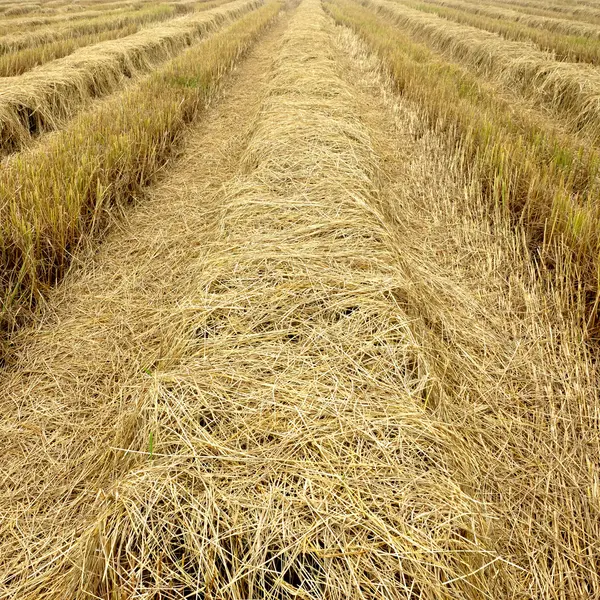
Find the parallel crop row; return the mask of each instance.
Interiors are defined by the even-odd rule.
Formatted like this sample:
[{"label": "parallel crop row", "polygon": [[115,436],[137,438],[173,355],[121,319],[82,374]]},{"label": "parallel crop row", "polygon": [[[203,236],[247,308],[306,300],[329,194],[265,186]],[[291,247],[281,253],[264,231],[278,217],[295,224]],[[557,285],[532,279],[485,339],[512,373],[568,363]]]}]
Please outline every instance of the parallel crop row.
[{"label": "parallel crop row", "polygon": [[[6,53],[0,57],[0,77],[5,77],[19,75],[35,67],[71,54],[77,49],[109,40],[122,38],[138,32],[149,24],[170,19],[183,12],[193,11],[193,5],[158,5],[145,10],[105,18],[79,22],[64,28],[49,28],[19,35],[7,36],[0,39],[0,54]],[[206,4],[207,9],[213,6]]]},{"label": "parallel crop row", "polygon": [[41,46],[55,42],[103,33],[108,31],[121,29],[130,26],[142,25],[158,21],[166,20],[177,15],[182,10],[175,5],[161,4],[137,11],[98,17],[70,22],[60,26],[54,25],[31,31],[23,30],[19,33],[0,37],[0,54],[4,54],[34,47]]},{"label": "parallel crop row", "polygon": [[558,59],[562,60],[600,64],[600,29],[591,25],[556,19],[524,15],[515,11],[508,11],[491,7],[475,6],[472,11],[468,4],[444,0],[429,0],[425,3],[408,1],[408,5],[424,12],[429,12],[453,21],[473,26],[483,30],[499,34],[510,40],[532,42],[545,51],[553,52]]},{"label": "parallel crop row", "polygon": [[157,27],[141,31],[120,40],[113,40],[77,50],[73,54],[50,63],[42,69],[35,69],[22,75],[4,79],[0,84],[2,91],[0,98],[0,152],[6,153],[19,149],[39,133],[55,129],[74,116],[88,100],[111,93],[121,87],[125,80],[139,74],[149,72],[160,63],[173,57],[208,33],[214,31],[229,21],[258,6],[262,0],[236,0],[228,4],[208,11],[179,18]]},{"label": "parallel crop row", "polygon": [[591,39],[600,39],[600,28],[591,24],[558,17],[550,17],[533,14],[529,14],[503,6],[496,6],[488,4],[477,4],[464,0],[424,0],[430,5],[460,10],[475,15],[479,15],[505,21],[513,21],[530,27],[543,29],[565,35],[583,37]]},{"label": "parallel crop row", "polygon": [[193,47],[131,90],[101,106],[98,110],[80,115],[67,127],[35,150],[16,155],[6,162],[0,176],[0,292],[3,306],[2,319],[4,328],[35,301],[47,286],[51,284],[64,272],[74,248],[87,235],[96,233],[106,219],[107,212],[116,204],[127,202],[150,178],[172,152],[185,127],[205,105],[226,72],[280,10],[279,1],[272,1],[242,18],[231,26]]},{"label": "parallel crop row", "polygon": [[55,15],[48,15],[40,14],[33,16],[29,16],[9,19],[0,14],[2,18],[0,22],[0,36],[22,33],[23,31],[32,32],[39,28],[44,27],[49,25],[60,26],[82,20],[113,16],[136,10],[129,5],[125,4],[119,8],[98,10],[82,8],[77,13],[63,13]]},{"label": "parallel crop row", "polygon": [[499,95],[496,87],[487,84],[475,75],[413,39],[389,20],[387,11],[383,17],[349,0],[334,0],[326,6],[335,20],[356,30],[381,58],[391,74],[400,92],[418,105],[428,123],[444,132],[464,156],[464,163],[479,172],[494,203],[527,223],[532,245],[543,243],[540,251],[552,254],[554,244],[560,243],[568,248],[569,256],[565,271],[576,271],[584,282],[591,301],[595,299],[600,269],[600,207],[597,202],[600,179],[600,156],[597,151],[582,144],[575,137],[562,133],[549,121],[540,119],[538,114],[515,108],[513,103]]},{"label": "parallel crop row", "polygon": [[6,16],[18,16],[27,14],[38,11],[40,5],[34,4],[24,4],[15,4],[4,7],[3,14]]},{"label": "parallel crop row", "polygon": [[557,4],[548,2],[545,0],[538,1],[532,0],[484,0],[485,5],[489,3],[498,6],[509,6],[515,10],[530,14],[542,16],[566,18],[589,23],[600,23],[600,8],[572,3]]},{"label": "parallel crop row", "polygon": [[592,65],[567,63],[556,61],[551,54],[534,49],[529,44],[505,40],[499,36],[473,27],[456,23],[386,0],[363,0],[363,4],[383,13],[407,34],[460,62],[480,76],[493,79],[510,90],[516,90],[529,100],[544,109],[548,109],[561,119],[572,132],[586,134],[593,144],[600,143],[600,103],[597,96],[600,85],[600,72]]}]

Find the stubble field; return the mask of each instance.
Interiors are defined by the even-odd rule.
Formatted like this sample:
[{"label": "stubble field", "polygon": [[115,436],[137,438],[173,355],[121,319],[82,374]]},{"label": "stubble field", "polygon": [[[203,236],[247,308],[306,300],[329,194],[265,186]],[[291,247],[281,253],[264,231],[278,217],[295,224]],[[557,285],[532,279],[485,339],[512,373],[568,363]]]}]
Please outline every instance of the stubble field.
[{"label": "stubble field", "polygon": [[0,600],[211,599],[600,600],[600,405],[597,364],[600,342],[600,0],[348,0],[0,1]]}]

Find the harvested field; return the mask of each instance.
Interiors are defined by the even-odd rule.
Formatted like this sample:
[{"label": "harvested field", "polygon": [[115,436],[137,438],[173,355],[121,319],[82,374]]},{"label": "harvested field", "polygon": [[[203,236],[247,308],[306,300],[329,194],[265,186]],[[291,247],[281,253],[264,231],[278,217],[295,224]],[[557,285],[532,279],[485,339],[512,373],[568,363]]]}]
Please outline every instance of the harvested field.
[{"label": "harvested field", "polygon": [[132,7],[125,5],[113,10],[108,9],[104,10],[81,10],[76,13],[69,13],[47,16],[42,15],[17,19],[7,19],[5,18],[0,21],[0,35],[4,36],[11,34],[21,33],[24,31],[31,32],[38,28],[50,25],[55,25],[60,28],[64,24],[77,22],[79,20],[94,19],[100,17],[106,18],[115,15],[126,13],[131,11]]},{"label": "harvested field", "polygon": [[[534,85],[505,73],[521,47],[523,64],[555,63],[556,78],[572,71],[541,50],[413,8],[413,0],[236,0],[150,26],[132,36],[83,48],[11,80],[29,81],[31,103],[0,114],[6,141],[0,181],[0,294],[2,298],[0,393],[0,600],[168,599],[600,600],[600,397],[598,389],[600,244],[600,152],[593,128],[577,127],[557,97],[550,104]],[[474,59],[483,39],[491,50],[485,62]],[[14,86],[0,100],[16,108]],[[42,3],[37,12],[70,6]],[[472,29],[470,50],[459,34]],[[103,5],[89,0],[81,10]]]},{"label": "harvested field", "polygon": [[195,6],[191,5],[165,5],[153,7],[146,11],[141,10],[131,14],[119,15],[115,17],[80,21],[76,25],[60,28],[53,27],[37,30],[31,33],[8,36],[0,39],[0,61],[0,77],[7,77],[19,75],[35,67],[71,54],[78,48],[90,46],[105,41],[127,37],[160,21],[166,21],[187,12],[210,10],[231,0],[215,0]]},{"label": "harvested field", "polygon": [[145,30],[120,40],[112,40],[80,49],[69,56],[19,76],[6,78],[0,81],[0,151],[9,152],[19,149],[40,133],[58,128],[75,115],[89,100],[114,92],[130,79],[153,70],[161,63],[176,55],[209,33],[216,30],[228,21],[260,5],[263,0],[235,0],[230,3],[195,15],[185,16],[156,28]]},{"label": "harvested field", "polygon": [[[474,15],[480,15],[492,18],[502,22],[514,22],[522,24],[528,27],[545,29],[550,32],[593,39],[600,39],[600,28],[590,23],[572,20],[565,18],[540,16],[536,14],[528,14],[508,7],[489,4],[475,4],[466,0],[424,0],[432,7],[445,7]],[[427,5],[422,2],[422,6]]]},{"label": "harvested field", "polygon": [[530,14],[553,16],[557,16],[578,21],[597,23],[600,21],[600,6],[571,3],[550,3],[522,0],[502,0],[502,5],[507,5],[516,10]]},{"label": "harvested field", "polygon": [[483,30],[498,34],[507,39],[534,43],[539,49],[553,53],[558,60],[596,64],[600,64],[600,28],[589,24],[524,14],[504,8],[474,6],[467,3],[444,0],[437,0],[422,2],[407,0],[402,0],[402,3],[427,13],[432,13],[449,20],[473,26]]},{"label": "harvested field", "polygon": [[376,7],[392,19],[413,38],[426,43],[455,60],[466,65],[482,77],[494,78],[509,89],[516,89],[539,106],[556,112],[558,118],[563,118],[574,132],[586,132],[595,144],[600,141],[600,108],[596,95],[600,87],[600,72],[592,65],[574,64],[556,61],[550,53],[538,51],[528,44],[506,40],[499,36],[474,27],[451,22],[437,16],[424,13],[392,0],[364,0],[365,5]]},{"label": "harvested field", "polygon": [[94,43],[92,36],[104,34],[113,30],[118,30],[128,27],[138,27],[148,23],[166,20],[175,16],[180,12],[174,6],[166,5],[159,5],[148,9],[105,17],[87,19],[71,22],[59,27],[55,24],[36,30],[0,37],[0,53],[4,55],[24,50],[61,42],[73,41],[87,36],[91,40],[87,45]]}]

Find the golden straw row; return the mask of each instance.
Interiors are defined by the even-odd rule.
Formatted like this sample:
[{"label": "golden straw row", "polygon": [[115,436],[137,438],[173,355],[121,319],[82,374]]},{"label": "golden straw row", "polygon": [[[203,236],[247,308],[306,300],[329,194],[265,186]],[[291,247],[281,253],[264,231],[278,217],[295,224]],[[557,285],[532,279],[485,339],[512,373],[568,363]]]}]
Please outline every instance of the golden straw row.
[{"label": "golden straw row", "polygon": [[165,21],[188,12],[208,10],[227,3],[232,0],[212,0],[195,4],[161,4],[142,10],[104,18],[78,22],[61,27],[48,27],[37,29],[30,33],[0,37],[0,77],[19,75],[41,64],[69,55],[78,48],[131,35],[159,21]]},{"label": "golden straw row", "polygon": [[104,7],[109,8],[117,6],[120,4],[132,6],[140,2],[121,3],[117,2],[103,2],[101,3],[87,5],[85,4],[78,4],[54,6],[35,4],[18,3],[8,4],[0,7],[0,13],[5,18],[11,19],[25,15],[47,16],[56,15],[61,15],[78,12],[90,6],[94,6],[94,8],[100,8]]},{"label": "golden straw row", "polygon": [[425,43],[467,66],[480,76],[487,77],[503,85],[509,90],[517,90],[526,98],[541,108],[550,109],[572,132],[585,134],[593,144],[600,143],[600,105],[597,100],[600,83],[600,71],[592,65],[557,62],[551,54],[533,48],[530,44],[506,40],[495,34],[473,27],[452,22],[434,15],[424,13],[393,1],[385,0],[362,0],[363,5],[371,7],[392,19],[395,24],[415,39]]},{"label": "golden straw row", "polygon": [[56,15],[41,15],[10,19],[0,17],[0,35],[5,35],[19,33],[26,31],[32,32],[47,25],[52,25],[61,26],[65,24],[74,23],[80,20],[92,19],[113,16],[139,10],[131,5],[123,4],[119,8],[102,10],[82,8],[77,13],[64,13]]},{"label": "golden straw row", "polygon": [[0,80],[0,151],[5,153],[20,149],[39,133],[58,128],[71,118],[91,99],[114,92],[128,79],[150,71],[162,62],[174,56],[208,33],[216,30],[224,24],[257,7],[262,0],[236,0],[228,4],[200,13],[175,19],[166,24],[136,33],[120,40],[112,40],[86,48],[80,49],[68,56],[21,75]]},{"label": "golden straw row", "polygon": [[[460,308],[461,300],[441,299],[462,281],[453,265],[464,261],[448,257],[449,275],[434,288],[436,259],[423,259],[423,285],[415,296],[415,321],[427,314],[425,330],[439,335],[433,353],[445,399],[432,410],[471,447],[455,464],[471,464],[481,473],[475,487],[490,514],[492,547],[509,562],[488,570],[481,587],[448,594],[457,598],[574,598],[600,598],[599,569],[600,480],[597,465],[599,455],[597,371],[583,341],[568,301],[560,306],[565,297],[578,295],[569,277],[578,267],[556,237],[553,241],[559,248],[548,270],[539,264],[539,247],[525,253],[522,268],[540,292],[547,284],[549,289],[534,300],[514,276],[502,277],[499,256],[489,249],[473,261],[473,296],[489,300],[483,310]],[[351,25],[380,57],[401,92],[433,127],[442,119],[441,136],[468,143],[467,135],[488,135],[498,147],[480,145],[472,165],[473,155],[457,155],[457,163],[471,164],[477,195],[480,175],[484,178],[483,203],[487,199],[485,180],[491,173],[485,166],[486,154],[502,150],[508,156],[519,147],[494,138],[503,122],[491,123],[479,118],[480,108],[475,104],[467,115],[465,100],[448,92],[453,81],[457,90],[477,99],[478,93],[469,80],[461,80],[458,67],[436,61],[423,45],[413,46],[384,18],[344,0],[326,5],[338,22]],[[471,219],[482,237],[494,239],[509,224],[511,213],[503,222],[501,206],[484,207],[479,214],[465,216],[460,200],[441,209],[461,222]],[[401,205],[397,210],[402,243],[420,229],[422,220],[435,219],[421,208],[424,201],[409,212]],[[481,329],[481,339],[469,349],[461,343],[468,328],[455,323],[462,311]],[[529,227],[523,228],[521,219],[513,219],[515,235],[508,244],[517,247],[531,242]],[[494,278],[499,277],[498,288],[512,300],[491,302],[484,291]],[[495,185],[510,187],[510,181],[518,171],[496,173]],[[419,174],[423,177],[436,177],[434,157]],[[444,592],[425,591],[416,577],[422,597],[445,598]],[[418,287],[418,269],[408,269],[411,286]],[[447,303],[449,308],[431,316],[427,308]],[[419,139],[431,136],[427,128],[415,127],[414,133]],[[439,242],[439,255],[450,256],[452,247]],[[460,255],[464,243],[459,235],[453,248]],[[400,293],[402,309],[411,304],[408,296]],[[556,321],[550,326],[544,319],[556,310]],[[514,162],[503,164],[507,169],[526,157],[521,152]],[[432,244],[425,226],[423,247]],[[437,235],[450,239],[442,224]],[[443,158],[443,170],[456,162]],[[505,363],[507,370],[497,369],[496,361]],[[513,301],[523,293],[529,300]],[[515,312],[512,316],[506,307],[512,304]],[[363,47],[356,53],[360,57],[366,53]],[[399,203],[405,193],[400,185]],[[510,334],[508,321],[516,325]],[[486,560],[481,569],[492,566]],[[596,240],[600,229],[596,220]],[[464,489],[474,493],[469,483]],[[514,343],[514,354],[507,350]]]},{"label": "golden straw row", "polygon": [[[59,432],[66,477],[38,495],[39,482],[30,482],[29,457],[18,451],[6,469],[15,480],[34,497],[27,507],[8,497],[2,550],[7,564],[6,587],[15,598],[34,600],[38,589],[47,590],[48,598],[133,598],[320,599],[409,598],[415,588],[425,597],[466,597],[473,589],[486,599],[510,571],[495,551],[489,507],[471,494],[478,484],[462,431],[457,434],[426,407],[436,377],[411,328],[414,321],[397,299],[408,285],[377,203],[377,157],[356,105],[355,92],[339,75],[331,40],[332,31],[317,0],[306,0],[299,7],[275,60],[271,85],[252,130],[238,176],[226,182],[216,199],[194,190],[190,206],[207,204],[210,228],[200,229],[190,249],[176,236],[166,237],[158,253],[181,257],[167,268],[169,298],[158,325],[154,302],[143,313],[152,319],[123,320],[153,345],[161,334],[160,359],[143,371],[125,354],[94,353],[114,391],[105,394],[103,377],[88,378],[79,361],[51,360],[58,378],[16,376],[5,383],[5,398],[15,405],[28,383],[34,390],[26,399],[28,420],[11,417],[10,446],[23,424],[43,422],[39,406],[79,404],[78,418],[94,399],[94,411],[79,431],[90,441],[83,447],[70,428],[53,423],[53,432]],[[80,385],[73,395],[54,386],[59,378],[69,389],[76,378]],[[83,333],[82,346],[87,349],[99,326]],[[17,536],[17,525],[28,514],[26,531]],[[71,495],[56,492],[76,479]],[[138,245],[136,254],[146,263],[146,248]],[[113,374],[116,363],[123,368],[119,382]],[[182,278],[179,261],[190,266]],[[40,398],[30,413],[31,396]],[[62,377],[71,367],[78,375]]]},{"label": "golden straw row", "polygon": [[215,3],[222,4],[224,0],[194,0],[190,2],[149,2],[141,6],[121,5],[117,8],[102,10],[88,10],[78,13],[47,18],[35,17],[16,20],[0,20],[0,48],[2,52],[17,50],[34,45],[49,42],[69,36],[74,37],[87,34],[99,33],[109,28],[118,28],[138,21],[143,23],[172,16],[182,15],[195,11],[207,10],[214,7]]},{"label": "golden straw row", "polygon": [[[600,7],[584,6],[578,6],[572,3],[559,4],[547,2],[543,0],[539,2],[531,2],[524,0],[485,0],[481,3],[502,7],[508,6],[519,12],[544,16],[565,18],[588,23],[600,24]],[[475,5],[480,2],[474,2]]]},{"label": "golden straw row", "polygon": [[428,0],[424,3],[417,0],[398,0],[403,4],[427,13],[431,13],[452,21],[469,25],[498,34],[507,39],[534,43],[542,50],[552,52],[558,60],[589,63],[596,65],[600,64],[600,29],[596,26],[557,19],[526,16],[514,11],[506,16],[504,9],[487,8],[483,6],[474,7],[473,12],[467,3],[444,0]]},{"label": "golden straw row", "polygon": [[[177,173],[89,267],[70,280],[48,322],[25,339],[18,362],[0,382],[0,437],[4,442],[0,522],[5,596],[22,600],[57,599],[190,598],[336,600],[420,598],[485,600],[550,598],[557,589],[567,598],[597,597],[600,583],[595,564],[600,486],[592,458],[599,456],[596,368],[567,312],[563,294],[546,295],[518,238],[501,218],[484,220],[478,196],[455,172],[456,163],[443,151],[443,137],[429,134],[413,139],[421,124],[404,102],[383,102],[379,81],[345,66],[369,58],[363,47],[324,19],[317,1],[303,2],[268,73],[270,86],[249,135],[230,135],[237,116],[213,124]],[[247,146],[235,177],[211,156],[208,164],[217,166],[207,194],[201,163],[207,153],[226,154],[233,144],[236,163],[240,146]],[[236,101],[250,96],[254,114],[255,97],[248,88],[234,93]],[[387,187],[392,171],[401,178],[390,194]]]},{"label": "golden straw row", "polygon": [[137,11],[130,11],[125,13],[75,21],[60,25],[53,24],[52,26],[40,28],[32,31],[28,30],[0,37],[0,55],[24,49],[88,35],[98,34],[111,30],[115,30],[134,25],[140,25],[168,19],[184,12],[190,12],[190,10],[184,11],[173,5],[161,4]]},{"label": "golden straw row", "polygon": [[446,7],[467,12],[473,15],[480,15],[498,20],[513,21],[524,25],[528,27],[545,29],[551,32],[572,36],[594,39],[600,39],[600,27],[583,22],[570,20],[565,18],[548,17],[520,12],[505,6],[500,6],[488,4],[477,4],[463,0],[426,0],[421,6],[429,5],[433,6]]},{"label": "golden straw row", "polygon": [[441,130],[462,155],[465,168],[481,174],[486,194],[496,206],[524,221],[529,231],[529,244],[539,259],[555,264],[558,279],[580,282],[573,289],[589,307],[587,328],[591,336],[596,335],[600,324],[597,319],[598,277],[600,266],[600,208],[597,201],[599,191],[600,157],[598,151],[563,132],[550,121],[523,107],[474,74],[412,39],[410,35],[390,21],[388,12],[379,13],[352,1],[336,0],[326,5],[336,20],[355,29],[375,50],[392,76],[399,90],[416,105],[430,125]]},{"label": "golden straw row", "polygon": [[[110,99],[96,110],[81,114],[64,129],[33,150],[20,153],[6,160],[0,176],[0,273],[2,306],[2,329],[12,328],[18,316],[28,312],[65,270],[76,246],[104,227],[113,206],[125,203],[146,184],[174,150],[186,124],[194,118],[212,95],[223,75],[280,9],[279,2],[269,2],[227,28],[188,50],[130,90]],[[257,9],[258,3],[251,3],[246,7]]]},{"label": "golden straw row", "polygon": [[0,39],[0,48],[5,41],[7,45],[14,44],[23,48],[0,55],[0,77],[6,77],[18,75],[43,64],[69,55],[79,48],[93,45],[105,41],[126,37],[135,33],[158,21],[165,21],[174,17],[178,14],[170,7],[160,7],[159,9],[130,17],[120,17],[111,22],[107,22],[98,28],[99,32],[87,33],[80,33],[68,31],[62,32],[58,31],[45,35],[24,36],[5,40]]}]

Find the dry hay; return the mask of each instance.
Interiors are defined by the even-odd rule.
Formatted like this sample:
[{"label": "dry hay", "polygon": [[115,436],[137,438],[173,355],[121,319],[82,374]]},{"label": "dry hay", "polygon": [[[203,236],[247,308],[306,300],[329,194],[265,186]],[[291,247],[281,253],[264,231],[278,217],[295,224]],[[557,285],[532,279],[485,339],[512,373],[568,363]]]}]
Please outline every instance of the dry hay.
[{"label": "dry hay", "polygon": [[436,15],[427,14],[400,4],[386,0],[359,0],[362,4],[383,12],[387,17],[391,17],[412,35],[425,41],[436,49],[464,63],[481,75],[498,81],[510,89],[518,90],[542,107],[549,108],[573,131],[589,135],[594,144],[600,141],[600,101],[598,95],[600,88],[600,74],[595,66],[583,64],[556,61],[550,53],[535,49],[531,44],[503,39],[501,36],[470,26],[452,22]]},{"label": "dry hay", "polygon": [[122,13],[103,15],[99,18],[83,19],[79,21],[72,21],[61,24],[53,24],[49,27],[40,27],[34,30],[23,30],[17,33],[0,37],[0,54],[13,53],[26,48],[33,48],[61,41],[73,40],[80,37],[89,36],[127,27],[147,25],[156,21],[165,21],[183,13],[181,9],[163,5],[143,11],[130,11]]},{"label": "dry hay", "polygon": [[[463,444],[459,436],[425,409],[432,382],[396,296],[397,270],[386,230],[375,208],[376,157],[354,106],[352,90],[337,76],[325,18],[316,0],[309,0],[298,8],[276,62],[275,74],[243,160],[247,173],[228,184],[216,229],[200,240],[210,251],[195,267],[193,284],[161,320],[162,356],[155,361],[148,345],[137,387],[110,391],[135,408],[113,424],[111,446],[130,449],[127,453],[84,447],[65,438],[65,468],[104,483],[95,503],[76,482],[55,505],[45,507],[55,528],[32,546],[7,524],[2,554],[14,557],[6,570],[15,576],[9,587],[25,599],[46,590],[46,597],[84,598],[86,592],[100,597],[181,598],[199,588],[221,598],[278,597],[406,597],[419,591],[432,598],[441,590],[473,596],[500,567],[483,567],[498,558],[488,545],[487,507],[461,488],[452,475],[463,468],[456,456]],[[109,368],[105,342],[91,340],[100,373]],[[62,401],[43,395],[57,389],[51,383],[40,399],[38,411]],[[91,410],[89,390],[85,403],[71,410]]]},{"label": "dry hay", "polygon": [[482,4],[476,4],[461,0],[426,0],[427,4],[460,10],[470,14],[480,15],[504,21],[512,21],[529,27],[546,29],[551,32],[560,34],[585,37],[594,40],[600,39],[600,27],[591,24],[559,18],[528,14],[509,9],[507,6],[497,6]]},{"label": "dry hay", "polygon": [[147,29],[122,39],[108,41],[81,49],[66,57],[36,68],[22,75],[3,79],[0,83],[0,152],[12,151],[27,143],[33,135],[56,128],[74,115],[87,100],[114,92],[126,79],[151,71],[161,62],[171,58],[206,34],[215,30],[262,4],[262,0],[237,0],[226,5],[201,13],[174,19],[168,23]]},{"label": "dry hay", "polygon": [[[598,371],[584,341],[585,335],[579,324],[584,312],[584,300],[573,302],[573,289],[569,284],[569,261],[560,256],[564,248],[556,247],[554,269],[548,273],[538,269],[537,255],[530,255],[526,230],[489,211],[489,198],[481,196],[481,181],[475,177],[469,190],[453,173],[462,171],[460,157],[449,162],[444,142],[423,128],[423,122],[415,116],[415,107],[409,105],[409,114],[396,125],[385,120],[375,128],[378,154],[400,153],[386,163],[398,165],[382,189],[381,206],[394,239],[400,269],[398,298],[404,311],[412,317],[411,329],[425,357],[430,377],[440,386],[428,397],[428,408],[454,431],[470,449],[457,448],[457,460],[472,467],[473,476],[460,482],[493,513],[490,537],[497,554],[508,560],[500,587],[489,594],[493,598],[600,598],[600,457]],[[381,66],[355,39],[343,48],[344,56],[358,54],[358,59],[373,64],[370,70],[380,74]],[[377,121],[385,111],[368,98],[362,104],[377,115]],[[386,94],[395,99],[393,82],[387,82]],[[391,105],[401,116],[408,107]],[[351,79],[361,81],[369,77],[356,73]]]},{"label": "dry hay", "polygon": [[[461,214],[460,194],[428,198],[428,178],[450,179],[446,154],[416,162],[411,188],[392,202],[379,195],[380,159],[358,107],[355,90],[342,80],[328,24],[316,0],[307,0],[299,8],[277,56],[270,90],[252,127],[241,174],[212,199],[193,189],[193,206],[207,203],[203,219],[173,220],[150,246],[143,236],[127,252],[138,268],[97,265],[110,274],[94,295],[104,308],[76,304],[63,327],[42,331],[32,355],[3,380],[1,473],[0,572],[6,573],[0,597],[23,598],[335,598],[473,599],[578,597],[567,592],[600,593],[597,571],[599,510],[597,399],[594,368],[564,307],[560,290],[546,296],[516,261],[521,242],[506,233],[504,255],[491,252],[496,231],[482,215]],[[153,290],[141,300],[135,293],[138,279]],[[451,231],[441,227],[453,218],[470,226]],[[175,235],[181,229],[191,243],[184,247]],[[148,274],[158,256],[165,268]]]},{"label": "dry hay", "polygon": [[[598,24],[600,21],[600,9],[592,4],[582,3],[565,3],[547,2],[546,0],[538,1],[516,0],[502,0],[502,4],[511,6],[516,10],[526,13],[541,14],[547,16],[557,16],[584,22]],[[498,2],[492,2],[494,5]]]},{"label": "dry hay", "polygon": [[0,35],[4,36],[6,35],[25,30],[30,32],[40,27],[47,25],[61,25],[79,20],[91,19],[99,17],[104,17],[129,11],[131,8],[126,7],[109,11],[93,10],[83,10],[77,13],[63,14],[51,16],[38,16],[21,18],[21,19],[0,20]]}]

